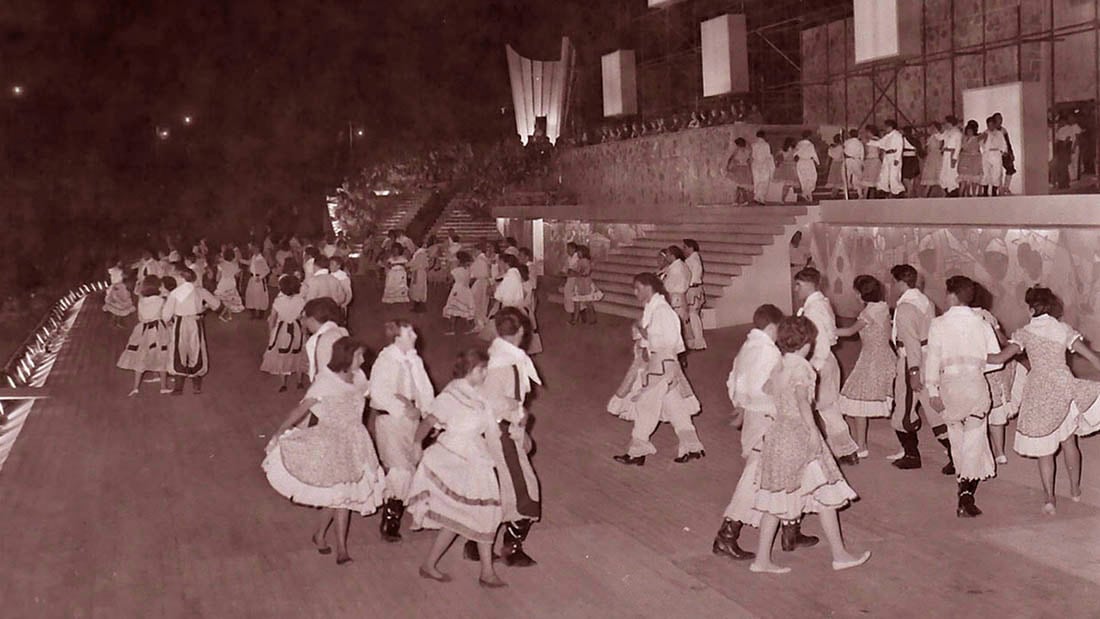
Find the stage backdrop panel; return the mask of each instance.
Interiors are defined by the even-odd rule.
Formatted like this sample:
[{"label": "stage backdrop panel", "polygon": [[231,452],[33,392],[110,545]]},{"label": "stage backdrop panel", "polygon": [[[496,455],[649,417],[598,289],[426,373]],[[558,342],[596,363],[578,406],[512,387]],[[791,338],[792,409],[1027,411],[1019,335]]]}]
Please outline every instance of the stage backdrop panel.
[{"label": "stage backdrop panel", "polygon": [[922,0],[854,0],[854,18],[855,34],[854,38],[855,62],[861,63],[920,54],[921,48],[921,38]]},{"label": "stage backdrop panel", "polygon": [[1047,98],[1045,86],[1040,82],[1015,82],[980,88],[967,89],[963,93],[963,118],[976,120],[984,131],[986,118],[999,111],[1004,119],[1004,125],[1012,144],[1017,172],[1009,188],[1014,194],[1029,195],[1047,194],[1049,190],[1049,179],[1047,109]]},{"label": "stage backdrop panel", "polygon": [[748,92],[750,88],[747,49],[747,35],[745,15],[725,14],[703,22],[701,26],[703,89],[703,97],[733,93]]},{"label": "stage backdrop panel", "polygon": [[637,113],[637,90],[635,52],[631,50],[619,50],[605,55],[601,59],[602,71],[603,103],[604,117],[610,117],[631,115]]}]

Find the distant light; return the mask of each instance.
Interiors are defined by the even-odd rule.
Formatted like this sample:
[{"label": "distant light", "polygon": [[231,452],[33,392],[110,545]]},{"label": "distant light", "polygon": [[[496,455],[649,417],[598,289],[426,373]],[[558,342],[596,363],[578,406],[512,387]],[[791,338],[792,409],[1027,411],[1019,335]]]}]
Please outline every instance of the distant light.
[{"label": "distant light", "polygon": [[356,135],[359,137],[365,136],[364,135],[365,133],[363,129],[360,129],[356,131]]},{"label": "distant light", "polygon": [[388,196],[394,193],[393,191],[386,189],[382,189],[380,190],[373,190],[374,195],[382,197],[383,196]]},{"label": "distant light", "polygon": [[190,116],[184,116],[183,119],[183,123],[186,125],[191,125],[194,119]]},{"label": "distant light", "polygon": [[170,136],[170,131],[166,128],[157,128],[157,136],[162,140],[167,140]]},{"label": "distant light", "polygon": [[361,257],[361,253],[359,252],[349,252],[348,257],[353,259],[357,259]]},{"label": "distant light", "polygon": [[14,96],[18,97],[23,95],[25,91],[24,87],[21,85],[15,85],[11,88],[11,92]]}]

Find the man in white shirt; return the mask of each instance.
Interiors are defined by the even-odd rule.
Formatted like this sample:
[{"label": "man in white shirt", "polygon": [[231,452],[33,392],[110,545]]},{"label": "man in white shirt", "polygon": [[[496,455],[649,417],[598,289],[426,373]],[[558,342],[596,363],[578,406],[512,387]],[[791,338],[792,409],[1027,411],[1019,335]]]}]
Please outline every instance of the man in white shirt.
[{"label": "man in white shirt", "polygon": [[1004,131],[998,127],[995,118],[991,116],[986,120],[987,128],[983,135],[981,146],[983,169],[982,184],[983,186],[981,196],[997,196],[1004,181],[1004,162],[1003,158],[1007,150],[1007,142]]},{"label": "man in white shirt", "polygon": [[780,362],[782,355],[775,343],[778,323],[784,318],[783,312],[773,305],[762,305],[755,310],[752,329],[734,360],[727,382],[728,394],[734,410],[735,422],[741,424],[741,449],[745,464],[731,500],[723,514],[723,522],[712,545],[713,554],[724,554],[738,560],[752,559],[756,554],[740,548],[737,543],[743,524],[759,528],[761,513],[753,508],[758,487],[758,469],[762,443],[775,415],[775,402],[762,390],[773,370]]},{"label": "man in white shirt", "polygon": [[192,378],[194,394],[201,393],[203,378],[209,370],[208,350],[205,329],[202,323],[203,312],[209,309],[219,309],[221,301],[209,291],[195,283],[197,278],[193,270],[185,269],[180,273],[183,280],[168,296],[162,309],[162,319],[170,330],[168,349],[169,364],[166,372],[174,377],[173,395],[181,396],[187,378]]},{"label": "man in white shirt", "polygon": [[349,300],[340,281],[329,272],[330,259],[322,254],[314,259],[315,270],[311,277],[307,277],[302,286],[302,293],[307,302],[314,299],[325,297],[333,299],[339,307],[344,308]]},{"label": "man in white shirt", "polygon": [[999,368],[988,364],[988,357],[1001,351],[993,328],[971,306],[976,290],[974,282],[963,276],[953,276],[946,281],[948,311],[931,322],[925,359],[924,378],[933,408],[940,412],[946,422],[958,483],[957,517],[976,517],[982,513],[975,503],[974,495],[979,481],[995,476],[996,470],[988,436],[988,417],[991,407],[991,396],[984,373]]},{"label": "man in white shirt", "polygon": [[670,422],[674,427],[679,443],[676,463],[684,463],[705,457],[704,448],[699,439],[691,418],[700,411],[700,405],[677,359],[685,350],[680,319],[665,299],[663,285],[654,273],[640,273],[633,278],[634,295],[644,306],[643,315],[634,327],[640,335],[646,369],[643,375],[640,392],[630,400],[632,408],[624,417],[633,420],[634,426],[626,454],[613,457],[616,461],[629,465],[644,465],[646,456],[658,452],[649,439],[662,421]]},{"label": "man in white shirt", "polygon": [[404,230],[398,232],[396,241],[404,247],[407,256],[411,256],[417,249],[416,245]]},{"label": "man in white shirt", "polygon": [[889,119],[884,123],[888,131],[882,138],[869,140],[869,145],[878,147],[883,152],[883,158],[877,185],[877,189],[888,194],[892,197],[900,197],[905,191],[901,172],[903,153],[906,144],[906,140],[897,127],[896,121]]},{"label": "man in white shirt", "polygon": [[800,185],[800,199],[811,203],[813,199],[813,193],[817,183],[819,159],[816,148],[810,139],[812,132],[807,130],[802,132],[802,139],[796,144],[794,154],[796,172]]},{"label": "man in white shirt", "polygon": [[[486,440],[496,467],[501,493],[501,503],[504,532],[502,543],[502,559],[508,566],[523,567],[533,566],[537,563],[524,551],[523,544],[534,522],[541,518],[539,482],[529,459],[533,444],[527,432],[526,400],[536,384],[541,386],[541,380],[531,359],[521,347],[532,325],[519,308],[504,307],[494,316],[494,326],[497,336],[489,347],[488,372],[483,390],[487,395],[501,428],[499,436]],[[468,560],[479,559],[476,544],[466,543],[465,555]]]},{"label": "man in white shirt", "polygon": [[688,350],[704,350],[707,346],[704,336],[701,312],[706,301],[704,286],[704,269],[698,243],[693,239],[684,239],[683,242],[686,255],[685,263],[690,273],[690,282],[685,298],[688,316],[688,323],[685,332],[685,343]]},{"label": "man in white shirt", "polygon": [[489,306],[491,301],[492,275],[492,264],[495,260],[495,254],[490,243],[481,243],[481,250],[474,260],[470,268],[471,288],[473,294],[475,315],[474,325],[469,333],[475,333],[481,331],[488,323]]},{"label": "man in white shirt", "polygon": [[[663,255],[668,263],[660,277],[671,306],[679,318],[682,325],[686,325],[689,319],[688,311],[687,296],[691,281],[691,273],[686,263],[686,257],[680,247],[673,245],[665,249]],[[684,368],[687,364],[686,354],[682,354],[679,361]]]},{"label": "man in white shirt", "polygon": [[840,372],[838,363],[831,349],[836,343],[836,318],[829,301],[819,290],[821,279],[820,272],[811,266],[798,271],[794,279],[795,297],[803,303],[796,315],[811,319],[817,329],[817,336],[810,361],[818,375],[816,408],[823,422],[827,441],[834,456],[841,464],[857,464],[859,459],[857,455],[858,447],[851,437],[849,429],[839,410]]},{"label": "man in white shirt", "polygon": [[308,302],[304,306],[302,312],[302,325],[311,335],[304,345],[308,363],[307,372],[311,382],[315,379],[320,370],[328,365],[331,358],[334,343],[341,338],[349,335],[348,330],[337,323],[340,317],[340,309],[331,298],[322,297]]},{"label": "man in white shirt", "polygon": [[754,200],[758,205],[763,205],[767,200],[767,196],[775,169],[775,162],[770,145],[765,138],[765,132],[761,130],[756,133],[756,137],[751,146],[751,172],[753,180]]},{"label": "man in white shirt", "polygon": [[351,278],[346,269],[346,259],[340,256],[336,256],[331,259],[329,269],[331,274],[340,284],[344,292],[343,301],[341,308],[344,312],[346,317],[348,308],[353,299],[353,291]]},{"label": "man in white shirt", "polygon": [[844,169],[846,188],[849,197],[862,197],[863,165],[865,154],[865,148],[863,143],[859,138],[859,131],[854,129],[849,132],[849,138],[843,142],[844,160]]},{"label": "man in white shirt", "polygon": [[[892,339],[898,352],[898,363],[895,381],[894,410],[891,416],[891,424],[902,447],[901,452],[888,457],[896,468],[904,470],[919,469],[922,465],[918,436],[922,415],[931,427],[934,436],[950,454],[950,443],[947,437],[947,426],[937,411],[931,407],[922,379],[924,352],[927,345],[928,331],[935,314],[935,306],[918,288],[918,273],[912,265],[902,264],[893,266],[890,272],[896,288],[900,290],[892,324]],[[942,472],[947,475],[955,475],[954,467],[950,459]]]},{"label": "man in white shirt", "polygon": [[950,115],[946,117],[941,136],[943,157],[941,162],[940,181],[941,186],[949,197],[958,197],[959,193],[958,170],[958,162],[962,144],[963,135],[958,126],[958,121],[956,117]]},{"label": "man in white shirt", "polygon": [[386,473],[386,487],[388,499],[384,505],[380,530],[383,540],[390,542],[401,541],[400,524],[408,497],[409,486],[422,454],[416,436],[423,416],[435,397],[435,390],[415,346],[418,337],[414,327],[406,321],[398,320],[385,323],[386,338],[391,342],[379,354],[372,367],[370,375],[371,407],[376,414],[374,435],[379,457]]}]

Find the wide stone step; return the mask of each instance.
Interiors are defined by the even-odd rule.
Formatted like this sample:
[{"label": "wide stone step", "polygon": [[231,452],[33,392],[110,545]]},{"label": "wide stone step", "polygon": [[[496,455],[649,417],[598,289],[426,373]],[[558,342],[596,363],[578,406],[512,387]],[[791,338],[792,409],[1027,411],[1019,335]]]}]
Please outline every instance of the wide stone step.
[{"label": "wide stone step", "polygon": [[[647,263],[613,260],[609,256],[606,260],[596,263],[595,271],[606,271],[627,274],[632,276],[642,271],[654,269],[656,262]],[[740,265],[733,264],[717,263],[706,261],[704,265],[704,281],[709,283],[712,276],[718,279],[723,278],[728,286],[728,279],[741,274],[742,270]]]},{"label": "wide stone step", "polygon": [[783,234],[784,226],[777,223],[754,223],[732,223],[728,224],[710,223],[662,224],[651,233],[647,233],[647,237],[662,235],[682,235],[681,238],[691,238],[696,235],[726,231],[775,235]]},{"label": "wide stone step", "polygon": [[[633,295],[628,296],[612,293],[606,293],[603,300],[594,304],[596,311],[600,313],[620,316],[631,319],[641,318],[642,310],[641,306]],[[549,301],[553,303],[563,304],[563,297],[561,293],[555,292],[549,295]]]},{"label": "wide stone step", "polygon": [[[752,263],[754,256],[762,253],[762,247],[748,248],[741,246],[731,246],[719,249],[712,248],[704,252],[704,266],[715,263],[738,265],[748,265]],[[614,261],[622,263],[628,263],[636,261],[640,261],[646,264],[655,264],[658,259],[658,247],[646,247],[626,246],[609,253],[605,261]]]},{"label": "wide stone step", "polygon": [[[633,276],[625,276],[621,274],[613,273],[602,274],[598,272],[594,271],[592,277],[596,287],[605,293],[612,292],[620,294],[633,294]],[[725,285],[717,284],[704,283],[704,290],[706,295],[711,298],[717,298],[722,296]]]},{"label": "wide stone step", "polygon": [[[696,240],[711,246],[740,245],[763,247],[772,244],[776,238],[774,235],[754,234],[729,233],[714,235],[711,239],[707,240],[697,237]],[[663,237],[646,235],[635,239],[631,245],[647,247],[666,247],[673,244],[680,245],[683,237],[667,235]]]},{"label": "wide stone step", "polygon": [[684,238],[692,238],[701,245],[704,251],[709,246],[727,244],[731,242],[738,243],[740,238],[751,238],[751,243],[767,245],[782,237],[775,234],[770,234],[747,232],[737,229],[723,229],[713,228],[708,232],[683,232],[659,230],[648,233],[636,240],[649,240],[668,245],[674,244],[682,246]]}]

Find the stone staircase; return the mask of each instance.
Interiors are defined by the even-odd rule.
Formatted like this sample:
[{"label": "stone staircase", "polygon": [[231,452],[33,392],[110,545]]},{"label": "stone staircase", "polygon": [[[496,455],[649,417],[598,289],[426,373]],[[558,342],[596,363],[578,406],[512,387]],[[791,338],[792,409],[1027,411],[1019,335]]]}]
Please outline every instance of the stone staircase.
[{"label": "stone staircase", "polygon": [[417,190],[387,198],[386,209],[385,213],[380,221],[377,229],[383,234],[391,230],[404,230],[432,195],[431,191]]},{"label": "stone staircase", "polygon": [[[674,244],[682,246],[682,239],[693,238],[699,243],[704,265],[704,287],[707,298],[704,320],[712,326],[716,324],[723,326],[745,322],[745,306],[757,307],[767,297],[782,296],[784,287],[789,291],[789,260],[788,243],[798,218],[806,214],[805,206],[770,206],[766,207],[725,207],[692,215],[690,222],[659,223],[650,227],[632,243],[614,249],[602,260],[596,262],[593,272],[593,282],[604,294],[603,300],[595,304],[596,311],[632,318],[641,317],[641,306],[633,295],[632,279],[638,272],[658,270],[660,250]],[[550,295],[551,302],[562,302],[562,293],[555,292]],[[776,269],[787,278],[784,282],[776,282]]]},{"label": "stone staircase", "polygon": [[453,200],[445,209],[441,216],[433,226],[429,234],[441,237],[456,233],[460,238],[460,242],[465,246],[471,246],[482,241],[493,240],[499,240],[501,236],[495,220],[491,217],[474,215]]}]

